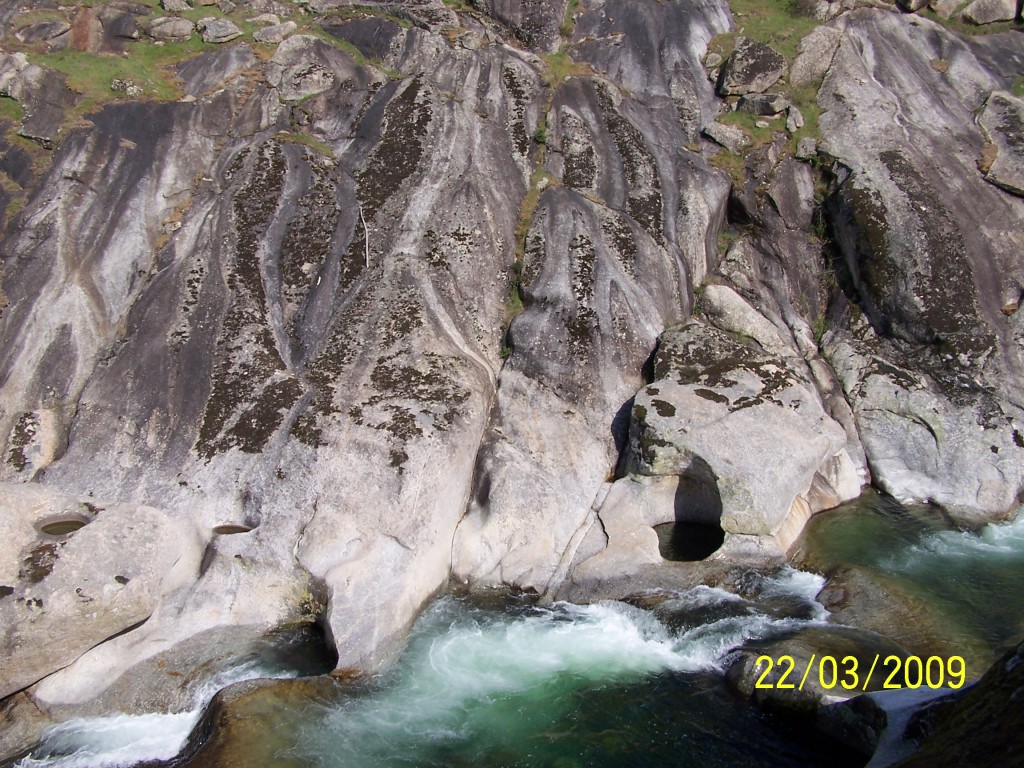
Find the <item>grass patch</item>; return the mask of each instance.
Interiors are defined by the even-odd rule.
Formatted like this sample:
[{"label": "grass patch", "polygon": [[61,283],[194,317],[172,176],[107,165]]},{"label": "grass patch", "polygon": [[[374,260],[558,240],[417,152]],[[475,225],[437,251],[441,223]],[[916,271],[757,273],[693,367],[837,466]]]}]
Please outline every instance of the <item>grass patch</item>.
[{"label": "grass patch", "polygon": [[579,0],[570,0],[567,4],[566,9],[560,29],[560,34],[565,38],[571,38],[573,34],[575,26],[575,15],[579,8]]},{"label": "grass patch", "polygon": [[558,180],[541,167],[533,172],[530,179],[530,186],[521,204],[515,233],[516,243],[516,262],[521,264],[525,251],[525,243],[531,222],[538,206],[540,197],[543,190],[554,185]]},{"label": "grass patch", "polygon": [[[747,112],[738,110],[721,114],[717,119],[720,123],[741,127],[751,138],[753,143],[743,152],[745,153],[772,140],[774,133],[785,130],[785,115],[772,119]],[[762,119],[768,121],[768,127],[761,128],[755,124]]]},{"label": "grass patch", "polygon": [[1010,90],[1013,95],[1024,98],[1024,77],[1020,76],[1016,76]]},{"label": "grass patch", "polygon": [[124,94],[110,90],[112,79],[130,80],[142,88],[146,98],[169,101],[179,99],[183,94],[180,84],[169,68],[199,53],[207,47],[196,36],[190,41],[181,43],[166,43],[163,47],[141,42],[131,45],[126,56],[111,56],[67,50],[33,57],[40,63],[64,73],[69,87],[83,96],[83,100],[73,111],[79,115],[85,114],[110,101],[128,98]]},{"label": "grass patch", "polygon": [[593,72],[589,65],[574,61],[566,50],[561,50],[555,53],[540,56],[545,61],[544,77],[549,86],[554,87],[568,78],[576,76],[591,76]]},{"label": "grass patch", "polygon": [[[740,35],[770,45],[790,61],[794,59],[797,53],[797,45],[812,29],[820,25],[820,22],[801,13],[799,0],[730,0],[735,19],[736,32],[721,36],[734,38],[723,42],[731,53],[735,36]],[[723,56],[728,55],[718,50]]]},{"label": "grass patch", "polygon": [[0,120],[10,120],[15,122],[20,125],[24,117],[23,109],[17,101],[9,97],[0,97]]},{"label": "grass patch", "polygon": [[286,132],[281,131],[276,136],[277,141],[303,145],[326,157],[330,158],[334,158],[334,153],[331,147],[323,142],[313,137],[306,134]]},{"label": "grass patch", "polygon": [[729,175],[735,186],[742,186],[744,177],[744,156],[736,155],[724,149],[722,149],[710,158],[711,165],[718,169],[723,171]]}]

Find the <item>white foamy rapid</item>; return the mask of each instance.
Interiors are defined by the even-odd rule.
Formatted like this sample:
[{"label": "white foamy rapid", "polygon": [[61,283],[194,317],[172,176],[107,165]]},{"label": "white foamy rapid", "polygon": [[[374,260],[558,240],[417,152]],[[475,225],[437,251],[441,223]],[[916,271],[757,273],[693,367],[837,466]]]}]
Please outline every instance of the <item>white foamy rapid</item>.
[{"label": "white foamy rapid", "polygon": [[784,565],[777,574],[764,580],[764,585],[761,592],[761,597],[795,597],[805,602],[812,608],[814,620],[823,621],[830,615],[829,611],[817,600],[817,596],[825,586],[826,580],[823,576],[817,574],[796,569],[788,565]]},{"label": "white foamy rapid", "polygon": [[380,691],[323,710],[304,727],[301,753],[336,756],[336,765],[381,766],[402,764],[402,756],[456,744],[488,743],[517,744],[561,717],[585,691],[632,684],[662,673],[720,673],[728,653],[747,640],[812,623],[805,620],[772,618],[758,611],[754,604],[722,590],[700,586],[674,596],[659,608],[663,610],[721,608],[728,616],[672,632],[653,612],[615,601],[584,606],[560,604],[515,615],[482,612],[454,600],[441,600],[422,617],[399,666]]},{"label": "white foamy rapid", "polygon": [[293,677],[291,673],[265,669],[258,661],[250,661],[211,677],[194,693],[191,710],[177,713],[150,713],[138,715],[117,714],[112,716],[71,719],[47,730],[42,743],[33,753],[16,764],[16,768],[125,768],[144,762],[169,760],[181,751],[206,706],[216,693],[229,685],[251,679]]},{"label": "white foamy rapid", "polygon": [[891,570],[905,571],[933,562],[937,559],[994,558],[1009,563],[1024,560],[1024,514],[1019,512],[1012,522],[985,525],[978,533],[963,531],[941,531],[926,535],[916,544],[888,560],[884,565]]}]

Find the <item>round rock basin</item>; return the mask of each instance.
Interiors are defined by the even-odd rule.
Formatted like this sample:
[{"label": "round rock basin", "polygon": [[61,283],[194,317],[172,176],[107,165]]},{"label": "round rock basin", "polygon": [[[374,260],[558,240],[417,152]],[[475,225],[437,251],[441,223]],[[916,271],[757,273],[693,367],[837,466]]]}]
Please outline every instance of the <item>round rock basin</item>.
[{"label": "round rock basin", "polygon": [[213,533],[217,535],[227,535],[245,533],[249,532],[254,529],[249,526],[238,524],[223,524],[213,527]]},{"label": "round rock basin", "polygon": [[91,522],[90,518],[80,515],[67,514],[69,515],[58,515],[45,518],[35,523],[36,529],[42,533],[52,536],[65,536],[78,530]]}]

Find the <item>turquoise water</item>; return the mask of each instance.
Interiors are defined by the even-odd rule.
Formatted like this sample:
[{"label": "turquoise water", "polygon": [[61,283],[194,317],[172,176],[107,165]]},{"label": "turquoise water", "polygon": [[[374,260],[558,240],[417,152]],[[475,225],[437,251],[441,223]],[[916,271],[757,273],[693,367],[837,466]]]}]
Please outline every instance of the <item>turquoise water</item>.
[{"label": "turquoise water", "polygon": [[827,572],[839,567],[854,567],[879,577],[882,582],[914,598],[932,614],[933,620],[954,643],[961,642],[989,650],[988,656],[994,658],[1024,637],[1024,534],[1024,515],[1018,515],[1014,522],[988,525],[976,532],[957,529],[936,507],[904,506],[889,497],[872,492],[849,504],[813,517],[799,545],[815,568]]}]

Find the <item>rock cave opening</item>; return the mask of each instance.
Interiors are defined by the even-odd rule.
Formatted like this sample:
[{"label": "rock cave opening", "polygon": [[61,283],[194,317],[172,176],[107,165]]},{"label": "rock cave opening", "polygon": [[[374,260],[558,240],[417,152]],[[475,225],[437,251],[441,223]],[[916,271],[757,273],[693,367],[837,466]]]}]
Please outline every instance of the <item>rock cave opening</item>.
[{"label": "rock cave opening", "polygon": [[706,465],[698,459],[703,466],[697,466],[689,473],[680,477],[674,500],[675,521],[653,526],[658,535],[660,555],[666,560],[676,562],[692,562],[706,559],[723,545],[725,533],[721,526],[722,500],[714,475]]}]

